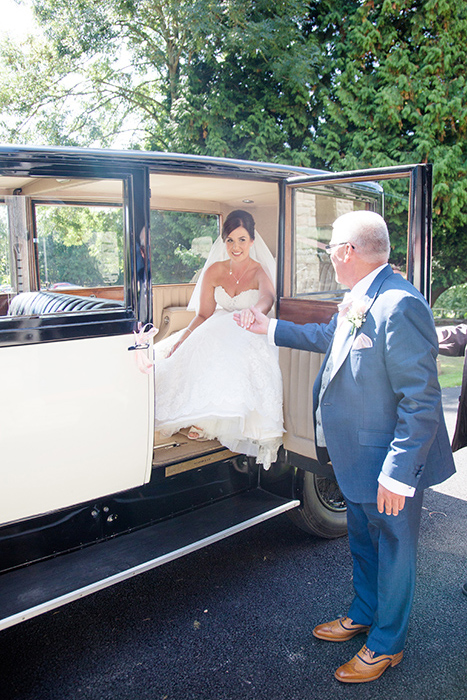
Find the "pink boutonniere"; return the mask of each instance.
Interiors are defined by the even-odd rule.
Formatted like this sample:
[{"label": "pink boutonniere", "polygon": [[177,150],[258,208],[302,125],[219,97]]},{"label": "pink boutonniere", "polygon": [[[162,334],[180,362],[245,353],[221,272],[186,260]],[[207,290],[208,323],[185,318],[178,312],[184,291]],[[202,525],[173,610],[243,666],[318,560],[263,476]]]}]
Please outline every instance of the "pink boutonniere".
[{"label": "pink boutonniere", "polygon": [[346,315],[346,319],[350,322],[352,326],[351,330],[351,334],[354,334],[357,329],[361,328],[366,318],[366,302],[362,301],[354,302]]}]

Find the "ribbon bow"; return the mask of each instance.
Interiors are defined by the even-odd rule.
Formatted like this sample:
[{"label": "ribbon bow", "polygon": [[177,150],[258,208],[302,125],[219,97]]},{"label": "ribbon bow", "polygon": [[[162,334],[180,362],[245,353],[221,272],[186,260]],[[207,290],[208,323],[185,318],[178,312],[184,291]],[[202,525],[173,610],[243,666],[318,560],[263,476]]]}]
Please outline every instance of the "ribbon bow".
[{"label": "ribbon bow", "polygon": [[138,331],[133,331],[135,339],[135,344],[128,349],[135,351],[135,358],[138,368],[142,373],[149,374],[151,373],[154,362],[149,359],[144,351],[150,348],[152,344],[151,342],[154,335],[158,333],[158,328],[156,328],[151,324],[147,324],[143,326],[141,322],[138,323]]}]

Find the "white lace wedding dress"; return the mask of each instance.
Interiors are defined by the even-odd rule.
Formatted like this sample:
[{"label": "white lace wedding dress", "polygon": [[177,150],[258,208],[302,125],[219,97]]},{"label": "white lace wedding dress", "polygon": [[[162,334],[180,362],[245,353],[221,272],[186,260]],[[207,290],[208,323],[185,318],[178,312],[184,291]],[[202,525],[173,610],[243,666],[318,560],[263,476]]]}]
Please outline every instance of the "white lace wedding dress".
[{"label": "white lace wedding dress", "polygon": [[233,451],[253,456],[267,469],[276,458],[278,448],[282,442],[283,427],[282,404],[282,381],[278,358],[278,348],[270,345],[266,336],[254,334],[239,327],[233,318],[233,312],[249,307],[258,302],[259,290],[246,290],[231,298],[222,287],[215,287],[215,298],[218,307],[212,316],[194,330],[171,357],[163,357],[175,343],[174,336],[162,342],[166,347],[156,344],[155,380],[156,384],[155,401],[156,428],[166,435],[171,435],[180,429],[195,426],[202,429],[209,438],[216,438],[226,447]]}]

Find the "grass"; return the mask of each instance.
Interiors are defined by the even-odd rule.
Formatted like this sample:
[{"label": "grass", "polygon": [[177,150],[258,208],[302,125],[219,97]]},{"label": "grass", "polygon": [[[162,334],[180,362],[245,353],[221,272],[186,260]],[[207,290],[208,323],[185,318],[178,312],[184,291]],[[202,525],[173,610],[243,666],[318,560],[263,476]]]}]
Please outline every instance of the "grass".
[{"label": "grass", "polygon": [[464,357],[453,357],[438,355],[437,363],[439,380],[441,388],[446,388],[460,386],[462,381],[462,376],[464,361]]}]

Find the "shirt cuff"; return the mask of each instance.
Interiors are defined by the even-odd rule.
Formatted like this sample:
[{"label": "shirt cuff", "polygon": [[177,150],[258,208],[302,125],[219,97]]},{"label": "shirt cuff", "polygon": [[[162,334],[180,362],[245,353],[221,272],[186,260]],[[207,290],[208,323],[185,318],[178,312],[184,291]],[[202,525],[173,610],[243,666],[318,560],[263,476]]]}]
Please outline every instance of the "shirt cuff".
[{"label": "shirt cuff", "polygon": [[277,319],[270,319],[269,322],[267,335],[269,344],[273,345],[277,345],[275,343],[275,332],[277,324]]},{"label": "shirt cuff", "polygon": [[387,489],[392,492],[398,495],[408,497],[413,497],[415,493],[415,487],[410,486],[393,478],[388,476],[382,472],[381,472],[378,478],[378,482]]}]

